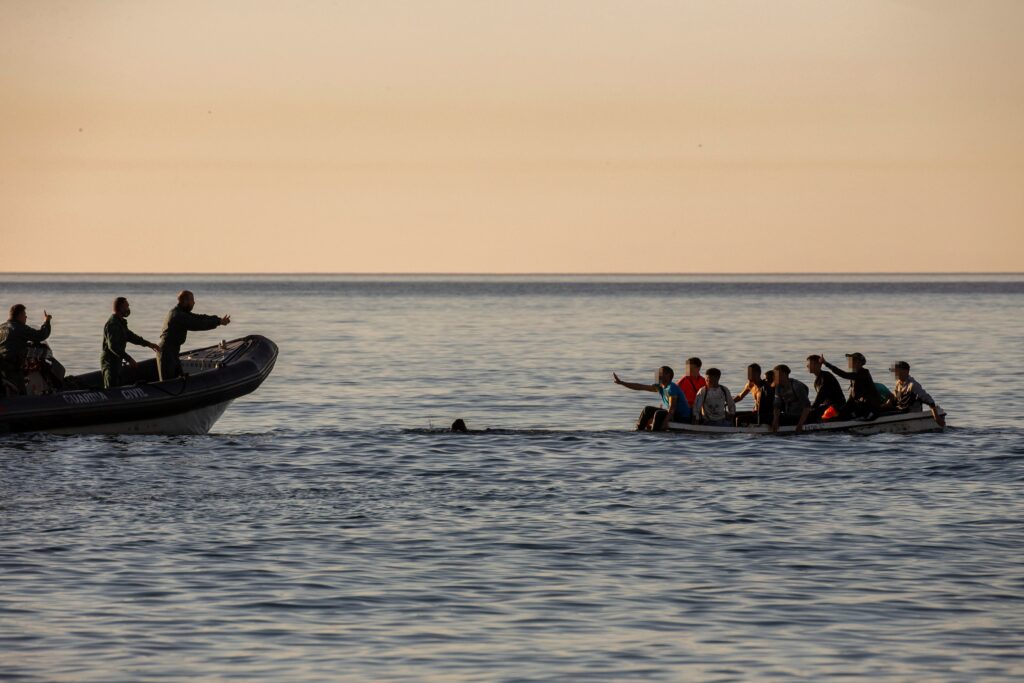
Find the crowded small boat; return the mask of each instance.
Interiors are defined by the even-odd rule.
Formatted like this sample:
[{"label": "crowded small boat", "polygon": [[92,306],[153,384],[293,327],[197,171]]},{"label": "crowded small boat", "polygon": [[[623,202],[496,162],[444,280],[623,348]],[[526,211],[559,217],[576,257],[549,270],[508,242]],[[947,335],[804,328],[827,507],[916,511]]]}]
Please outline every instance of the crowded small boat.
[{"label": "crowded small boat", "polygon": [[[794,376],[789,365],[779,364],[764,373],[758,363],[749,364],[743,389],[734,395],[721,381],[722,373],[718,368],[709,368],[702,374],[702,360],[696,357],[686,359],[684,376],[676,381],[671,366],[657,368],[654,383],[628,382],[613,373],[614,382],[629,389],[659,394],[660,405],[644,407],[636,423],[637,431],[667,431],[691,434],[795,434],[819,432],[892,433],[911,433],[940,430],[946,426],[945,412],[910,373],[910,363],[901,359],[890,367],[895,381],[892,390],[873,378],[862,352],[845,353],[848,368],[842,369],[827,361],[824,355],[813,354],[806,357],[806,370],[813,378],[814,397],[809,386]],[[753,405],[747,411],[736,408],[748,395]],[[844,393],[838,378],[850,381],[848,391]]]}]

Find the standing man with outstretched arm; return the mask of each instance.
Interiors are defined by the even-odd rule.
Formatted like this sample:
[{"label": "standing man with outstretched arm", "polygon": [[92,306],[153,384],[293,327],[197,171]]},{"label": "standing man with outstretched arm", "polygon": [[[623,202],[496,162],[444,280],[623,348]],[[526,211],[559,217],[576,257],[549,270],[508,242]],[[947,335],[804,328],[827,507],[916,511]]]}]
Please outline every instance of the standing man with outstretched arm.
[{"label": "standing man with outstretched arm", "polygon": [[622,381],[614,372],[613,377],[614,382],[629,389],[639,391],[646,391],[659,394],[662,400],[662,408],[651,406],[645,407],[636,425],[636,431],[648,430],[657,431],[667,429],[668,422],[672,421],[689,423],[691,419],[691,409],[681,388],[672,382],[674,371],[669,366],[662,366],[656,372],[656,384],[645,384]]},{"label": "standing man with outstretched arm", "polygon": [[0,326],[0,397],[6,393],[6,389],[3,385],[4,381],[11,383],[19,395],[26,395],[26,384],[22,366],[26,358],[28,342],[39,343],[47,339],[51,332],[51,315],[44,310],[44,322],[38,330],[27,325],[27,312],[24,304],[16,304],[11,307],[9,320]]},{"label": "standing man with outstretched arm", "polygon": [[176,378],[183,374],[179,358],[181,347],[186,341],[188,331],[212,330],[221,325],[227,325],[231,322],[229,314],[221,317],[210,315],[202,315],[191,313],[195,303],[193,292],[184,289],[177,297],[178,303],[167,315],[161,335],[161,340],[158,366],[160,381]]},{"label": "standing man with outstretched arm", "polygon": [[103,343],[101,354],[101,366],[104,388],[116,387],[121,385],[121,372],[125,361],[133,370],[137,365],[136,361],[126,351],[127,343],[148,347],[159,354],[161,347],[148,341],[131,331],[128,327],[126,318],[131,314],[129,303],[125,297],[117,297],[113,304],[113,312],[104,327]]}]

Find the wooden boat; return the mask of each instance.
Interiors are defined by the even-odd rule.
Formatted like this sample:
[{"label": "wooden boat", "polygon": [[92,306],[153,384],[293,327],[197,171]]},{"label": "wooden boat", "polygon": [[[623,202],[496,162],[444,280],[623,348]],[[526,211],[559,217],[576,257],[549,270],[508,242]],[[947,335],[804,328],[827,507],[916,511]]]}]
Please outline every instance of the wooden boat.
[{"label": "wooden boat", "polygon": [[[901,433],[918,433],[942,430],[929,411],[922,410],[913,412],[896,414],[885,414],[872,420],[857,419],[840,421],[834,420],[804,425],[803,433],[819,433],[846,432],[860,434]],[[668,426],[668,431],[694,435],[751,434],[772,434],[770,426],[762,425],[742,427],[721,427],[670,422]],[[795,434],[795,426],[781,426],[776,434],[791,435]],[[940,410],[940,416],[946,413]]]}]

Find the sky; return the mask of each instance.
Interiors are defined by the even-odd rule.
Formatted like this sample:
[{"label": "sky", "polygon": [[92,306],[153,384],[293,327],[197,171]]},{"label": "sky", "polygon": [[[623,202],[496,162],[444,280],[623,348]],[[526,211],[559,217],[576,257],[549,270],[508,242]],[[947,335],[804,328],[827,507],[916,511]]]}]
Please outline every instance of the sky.
[{"label": "sky", "polygon": [[1022,272],[1024,259],[1024,2],[919,0],[497,1],[103,1],[0,0],[0,229],[7,272],[665,273],[814,272]]}]

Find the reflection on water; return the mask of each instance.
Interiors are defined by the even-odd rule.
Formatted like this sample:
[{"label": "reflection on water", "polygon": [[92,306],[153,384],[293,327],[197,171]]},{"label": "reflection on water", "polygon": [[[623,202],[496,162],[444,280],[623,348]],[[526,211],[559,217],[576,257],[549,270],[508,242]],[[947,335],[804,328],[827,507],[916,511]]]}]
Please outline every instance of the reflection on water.
[{"label": "reflection on water", "polygon": [[[1013,679],[1024,671],[1019,645],[1024,626],[1021,510],[1024,452],[1018,396],[1021,392],[1022,293],[1014,281],[981,283],[992,290],[896,282],[893,289],[858,281],[781,295],[776,282],[689,283],[684,279],[590,283],[460,279],[410,287],[341,278],[246,280],[33,283],[20,276],[4,286],[5,296],[55,313],[53,348],[73,372],[95,367],[108,298],[124,293],[132,299],[134,330],[152,336],[181,285],[197,290],[199,310],[233,314],[232,335],[263,332],[283,348],[275,373],[256,395],[236,402],[207,438],[6,436],[0,442],[0,664],[5,677],[97,681],[170,677],[391,680],[598,679],[740,680],[850,676],[903,680]],[[738,389],[746,362],[801,364],[808,352],[835,356],[860,349],[881,379],[890,360],[906,357],[918,378],[950,413],[950,431],[916,436],[809,436],[798,440],[733,437],[698,440],[627,432],[645,397],[612,385],[610,371],[646,381],[655,366],[698,354],[724,370],[723,382]],[[453,435],[430,430],[457,416],[493,433]],[[217,339],[201,332],[190,339],[198,346]]]}]

